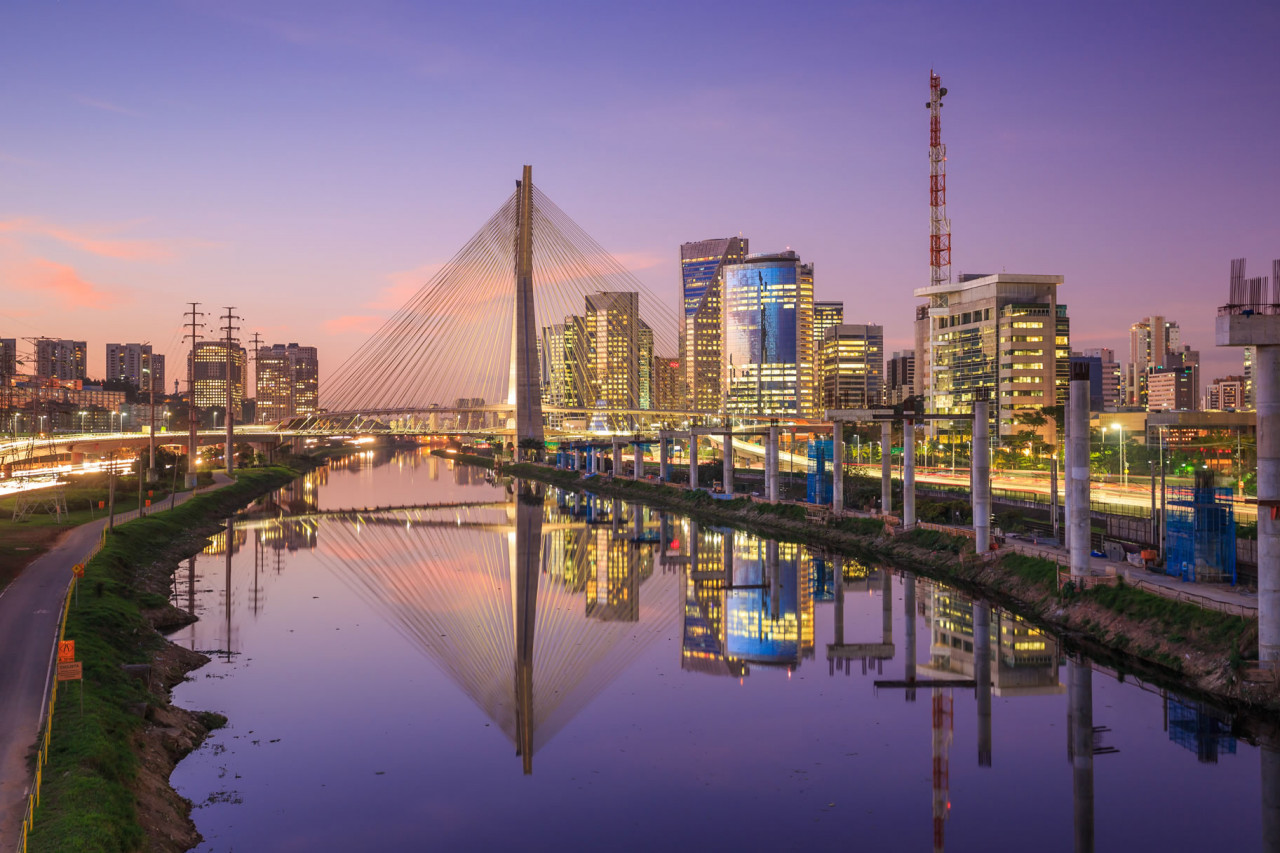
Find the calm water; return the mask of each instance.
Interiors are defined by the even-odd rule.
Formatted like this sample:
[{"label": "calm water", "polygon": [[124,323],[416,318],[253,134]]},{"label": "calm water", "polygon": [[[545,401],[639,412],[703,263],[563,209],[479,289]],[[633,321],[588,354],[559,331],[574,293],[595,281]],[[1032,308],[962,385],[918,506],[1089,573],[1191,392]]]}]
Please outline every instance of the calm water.
[{"label": "calm water", "polygon": [[434,457],[409,453],[344,459],[295,483],[262,512],[242,517],[175,578],[174,599],[202,617],[173,638],[215,658],[175,692],[179,704],[225,713],[231,722],[178,766],[173,783],[197,805],[193,815],[210,851],[487,850],[517,844],[521,850],[1255,850],[1263,848],[1262,750],[1234,736],[1231,717],[1065,656],[1055,640],[1014,616],[929,581],[667,516],[633,505],[548,492],[530,495]]}]

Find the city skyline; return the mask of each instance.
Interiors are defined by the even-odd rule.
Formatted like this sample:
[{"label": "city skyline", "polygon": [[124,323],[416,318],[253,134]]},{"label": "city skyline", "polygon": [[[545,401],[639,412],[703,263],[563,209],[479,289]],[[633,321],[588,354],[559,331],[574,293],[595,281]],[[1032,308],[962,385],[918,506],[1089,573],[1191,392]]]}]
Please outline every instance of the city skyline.
[{"label": "city skyline", "polygon": [[[1261,4],[1222,10],[1162,6],[1159,28],[1137,11],[1098,6],[1053,12],[992,3],[933,28],[936,7],[799,8],[784,26],[808,46],[785,71],[760,67],[743,48],[777,38],[771,15],[714,5],[687,12],[689,27],[714,21],[723,38],[674,69],[661,63],[671,44],[663,9],[602,12],[582,21],[560,6],[483,23],[458,10],[421,11],[394,3],[355,19],[332,9],[194,5],[146,12],[71,6],[10,12],[4,57],[15,83],[0,96],[12,130],[0,143],[0,291],[0,335],[90,339],[88,375],[100,376],[103,338],[146,341],[181,364],[181,299],[242,306],[246,329],[276,340],[307,339],[326,352],[326,375],[445,260],[506,192],[520,162],[532,162],[568,212],[673,308],[679,305],[679,244],[741,232],[761,251],[793,249],[815,265],[821,299],[845,301],[847,322],[882,324],[887,351],[911,348],[912,290],[928,283],[926,72],[932,65],[950,91],[943,118],[954,238],[953,274],[1008,271],[1062,275],[1072,313],[1072,349],[1110,347],[1123,354],[1130,324],[1152,313],[1179,318],[1186,343],[1202,352],[1204,380],[1241,373],[1238,353],[1212,347],[1212,322],[1232,257],[1272,258],[1278,218],[1265,192],[1280,176],[1267,147],[1279,122],[1265,106],[1279,12]],[[505,47],[524,25],[575,45],[575,63],[534,59],[525,64],[531,96],[516,97]],[[993,38],[1018,46],[1001,66],[950,47]],[[530,119],[520,139],[498,132],[512,114]]]}]

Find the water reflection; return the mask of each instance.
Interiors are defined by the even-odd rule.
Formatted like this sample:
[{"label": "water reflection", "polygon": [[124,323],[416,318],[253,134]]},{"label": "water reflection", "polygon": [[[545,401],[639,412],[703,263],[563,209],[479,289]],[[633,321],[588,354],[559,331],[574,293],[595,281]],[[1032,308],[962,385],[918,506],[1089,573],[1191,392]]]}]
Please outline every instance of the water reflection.
[{"label": "water reflection", "polygon": [[[203,617],[181,637],[230,661],[239,651],[244,624],[268,617],[270,592],[297,552],[325,568],[423,655],[505,735],[524,775],[533,773],[536,755],[577,720],[646,650],[674,635],[680,671],[745,682],[754,672],[819,676],[858,689],[857,675],[872,678],[867,690],[912,701],[927,693],[927,715],[902,735],[923,749],[927,739],[930,785],[904,812],[918,817],[921,834],[927,822],[935,851],[944,849],[952,823],[953,746],[956,764],[987,774],[1020,763],[1014,749],[994,754],[1001,723],[1029,708],[1064,707],[1071,782],[1071,829],[1075,850],[1093,851],[1100,800],[1095,797],[1095,758],[1115,753],[1106,726],[1095,726],[1094,664],[1066,655],[1055,637],[1013,614],[941,584],[792,543],[782,543],[661,513],[639,505],[520,483],[415,506],[334,508],[320,497],[331,473],[320,469],[228,524],[203,553],[174,575],[173,599]],[[1238,731],[1230,714],[1148,687],[1159,694],[1167,742],[1188,750],[1203,765],[1236,755]],[[1275,850],[1280,833],[1280,759],[1274,749],[1261,749],[1264,845]],[[427,460],[414,469],[469,488],[472,469]],[[826,672],[813,666],[821,623]],[[976,809],[972,794],[959,787],[957,810]],[[915,764],[913,778],[925,776],[925,766]]]}]

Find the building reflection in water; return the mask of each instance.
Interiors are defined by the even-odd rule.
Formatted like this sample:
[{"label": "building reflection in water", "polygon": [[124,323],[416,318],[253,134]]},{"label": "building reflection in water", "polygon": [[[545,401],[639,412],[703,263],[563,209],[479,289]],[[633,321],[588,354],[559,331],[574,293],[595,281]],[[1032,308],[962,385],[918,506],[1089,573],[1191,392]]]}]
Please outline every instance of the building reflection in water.
[{"label": "building reflection in water", "polygon": [[[824,644],[829,674],[851,674],[854,661],[879,677],[901,650],[902,678],[875,680],[877,689],[901,689],[908,702],[922,689],[929,691],[932,776],[931,813],[934,850],[942,851],[952,802],[949,782],[956,690],[975,690],[977,765],[992,766],[993,699],[1066,693],[1075,849],[1094,849],[1094,757],[1115,750],[1101,745],[1093,717],[1093,670],[1087,662],[1066,660],[1065,686],[1060,682],[1058,641],[1024,620],[936,583],[901,572],[904,635],[895,642],[893,622],[894,573],[853,560],[678,518],[637,505],[516,483],[510,499],[376,512],[318,512],[316,496],[329,473],[321,468],[260,504],[213,537],[204,554],[185,563],[174,575],[173,601],[195,612],[198,581],[216,595],[216,612],[201,615],[224,636],[205,640],[229,656],[235,652],[235,617],[259,614],[289,551],[309,550],[427,656],[508,736],[525,773],[533,772],[533,757],[679,617],[682,670],[745,679],[753,665],[793,669],[815,655],[814,610],[820,604],[833,609],[832,641]],[[1201,704],[1166,694],[1163,705],[1169,739],[1209,763],[1236,752],[1231,717]],[[1280,852],[1280,752],[1264,740],[1261,751],[1264,849]],[[880,597],[875,618],[846,619],[845,609],[853,593]],[[916,629],[923,614],[929,639],[926,661],[918,660]],[[440,475],[450,462],[422,456],[420,464]],[[252,573],[231,555],[252,548]]]}]

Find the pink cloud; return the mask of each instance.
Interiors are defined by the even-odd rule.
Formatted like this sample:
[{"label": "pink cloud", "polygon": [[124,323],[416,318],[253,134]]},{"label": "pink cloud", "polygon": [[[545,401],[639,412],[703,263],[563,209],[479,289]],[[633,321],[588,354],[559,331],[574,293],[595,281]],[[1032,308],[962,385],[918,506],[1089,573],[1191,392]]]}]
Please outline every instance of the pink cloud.
[{"label": "pink cloud", "polygon": [[100,309],[108,308],[120,301],[117,296],[108,292],[98,285],[85,279],[71,266],[41,258],[30,258],[10,268],[6,276],[16,284],[18,289],[42,295],[55,295],[60,308],[67,309],[87,308]]},{"label": "pink cloud", "polygon": [[326,320],[323,327],[328,331],[335,333],[357,332],[371,335],[385,319],[384,317],[365,315],[343,315]]},{"label": "pink cloud", "polygon": [[168,247],[153,241],[104,239],[51,223],[31,218],[19,218],[0,222],[0,234],[9,233],[21,236],[32,236],[53,239],[90,254],[119,260],[142,261],[155,261],[167,259],[174,255]]}]

